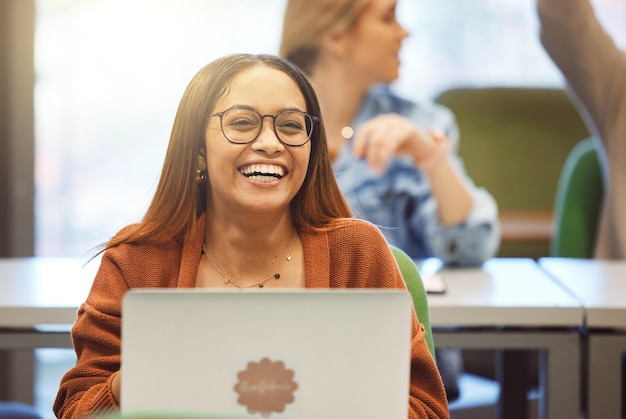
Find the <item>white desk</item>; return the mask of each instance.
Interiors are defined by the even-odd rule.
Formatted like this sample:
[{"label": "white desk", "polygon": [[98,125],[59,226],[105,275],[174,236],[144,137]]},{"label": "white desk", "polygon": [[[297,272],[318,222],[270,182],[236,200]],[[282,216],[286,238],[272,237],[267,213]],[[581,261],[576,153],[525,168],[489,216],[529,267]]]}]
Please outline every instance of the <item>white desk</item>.
[{"label": "white desk", "polygon": [[622,419],[622,396],[623,392],[621,379],[622,367],[622,355],[626,350],[626,261],[610,261],[583,259],[551,258],[541,258],[540,263],[541,267],[559,282],[579,300],[585,309],[588,338],[588,360],[587,364],[588,384],[588,419]]},{"label": "white desk", "polygon": [[[542,370],[546,371],[542,412],[546,412],[548,418],[564,419],[577,417],[580,395],[580,338],[577,330],[583,323],[583,312],[576,300],[556,285],[529,259],[497,259],[488,262],[480,269],[446,269],[441,272],[448,286],[447,294],[429,296],[431,322],[435,330],[435,340],[438,346],[484,349],[540,350],[546,365]],[[84,259],[36,258],[0,259],[0,348],[15,349],[42,347],[70,347],[69,326],[74,322],[78,306],[85,300],[99,264],[96,259],[83,268]]]},{"label": "white desk", "polygon": [[74,322],[78,305],[85,300],[99,264],[99,260],[95,260],[84,266],[86,260],[78,258],[1,258],[0,263],[0,348],[22,348],[72,346],[67,331]]},{"label": "white desk", "polygon": [[9,327],[13,328],[26,327],[48,324],[72,324],[76,317],[77,303],[84,301],[88,293],[100,261],[95,260],[84,266],[86,259],[76,258],[32,257],[34,258],[0,258],[0,327]]},{"label": "white desk", "polygon": [[[494,259],[485,263],[481,268],[445,269],[441,271],[447,286],[447,292],[441,295],[433,294],[429,296],[430,321],[433,328],[436,346],[472,349],[539,350],[541,363],[540,380],[542,396],[540,400],[540,418],[580,418],[580,391],[581,385],[580,362],[580,329],[583,325],[584,313],[581,304],[554,281],[531,259]],[[525,416],[506,407],[509,402],[501,400],[500,416],[508,418]],[[526,400],[525,390],[522,386],[520,398]]]},{"label": "white desk", "polygon": [[99,260],[95,260],[83,267],[87,259],[71,258],[0,258],[0,367],[4,372],[0,377],[0,399],[16,400],[33,404],[33,388],[34,358],[31,349],[41,347],[72,347],[70,328],[74,322],[79,304],[85,300],[99,264]]}]

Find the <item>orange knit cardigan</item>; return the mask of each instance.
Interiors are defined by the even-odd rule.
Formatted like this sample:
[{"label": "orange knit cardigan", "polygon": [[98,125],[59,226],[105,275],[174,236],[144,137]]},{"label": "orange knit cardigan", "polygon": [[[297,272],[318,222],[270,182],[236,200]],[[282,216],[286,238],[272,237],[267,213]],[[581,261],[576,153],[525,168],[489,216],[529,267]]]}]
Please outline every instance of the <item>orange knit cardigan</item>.
[{"label": "orange knit cardigan", "polygon": [[[79,362],[62,379],[53,409],[58,418],[78,418],[119,409],[111,391],[111,381],[120,368],[121,305],[124,294],[131,288],[155,287],[172,288],[193,288],[195,284],[204,234],[204,217],[199,220],[196,231],[184,240],[161,244],[124,244],[106,251],[86,301],[79,309],[77,319],[72,329],[72,338]],[[379,230],[368,222],[350,219],[342,221],[343,227],[323,232],[300,232],[304,255],[306,288],[404,288],[404,283],[394,258]],[[447,402],[442,382],[435,363],[424,339],[424,329],[414,316],[411,358],[411,380],[409,400],[409,418],[448,418]]]}]

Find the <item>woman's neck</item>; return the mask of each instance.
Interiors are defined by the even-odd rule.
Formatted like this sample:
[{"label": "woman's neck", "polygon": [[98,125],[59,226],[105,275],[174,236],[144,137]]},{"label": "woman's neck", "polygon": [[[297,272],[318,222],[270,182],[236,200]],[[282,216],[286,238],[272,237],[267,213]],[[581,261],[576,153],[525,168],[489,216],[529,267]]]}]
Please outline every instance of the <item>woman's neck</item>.
[{"label": "woman's neck", "polygon": [[320,64],[315,68],[310,77],[312,83],[318,95],[328,138],[328,144],[331,155],[336,154],[342,149],[348,139],[341,133],[345,127],[350,127],[362,105],[363,100],[369,87],[355,81],[355,77],[337,66],[324,66]]},{"label": "woman's neck", "polygon": [[256,224],[238,224],[231,222],[221,222],[207,218],[204,247],[211,260],[233,280],[261,281],[261,276],[266,276],[267,272],[271,272],[279,266],[281,261],[293,250],[293,245],[297,232],[290,219],[283,219],[277,224],[266,225]]}]

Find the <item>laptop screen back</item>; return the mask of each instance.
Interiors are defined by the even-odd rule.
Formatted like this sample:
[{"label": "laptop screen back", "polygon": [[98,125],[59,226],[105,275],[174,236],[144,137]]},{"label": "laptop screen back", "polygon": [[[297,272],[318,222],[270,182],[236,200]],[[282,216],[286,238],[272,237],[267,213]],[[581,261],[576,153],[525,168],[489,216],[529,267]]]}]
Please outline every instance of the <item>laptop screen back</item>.
[{"label": "laptop screen back", "polygon": [[408,407],[412,301],[409,293],[393,290],[362,290],[236,291],[162,289],[130,291],[125,298],[123,306],[121,408],[123,413],[217,414],[221,417],[258,417],[320,419],[407,418]]}]

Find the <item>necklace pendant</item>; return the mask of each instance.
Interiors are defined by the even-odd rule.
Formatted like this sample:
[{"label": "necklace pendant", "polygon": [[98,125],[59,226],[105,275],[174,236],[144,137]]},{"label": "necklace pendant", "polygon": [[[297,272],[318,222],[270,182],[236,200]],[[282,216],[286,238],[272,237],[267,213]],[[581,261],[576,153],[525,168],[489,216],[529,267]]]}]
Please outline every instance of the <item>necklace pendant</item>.
[{"label": "necklace pendant", "polygon": [[292,255],[287,255],[286,258],[287,261],[290,261],[292,257],[290,256]]},{"label": "necklace pendant", "polygon": [[258,287],[259,285],[259,288],[263,288],[264,286],[264,284],[263,283],[259,283]]},{"label": "necklace pendant", "polygon": [[231,281],[227,278],[224,278],[224,284],[229,284],[230,282]]},{"label": "necklace pendant", "polygon": [[279,274],[278,272],[274,274],[274,278],[278,280],[279,278],[280,280],[280,272]]}]

